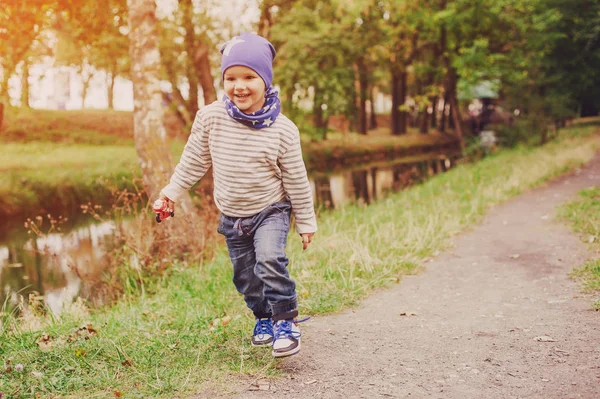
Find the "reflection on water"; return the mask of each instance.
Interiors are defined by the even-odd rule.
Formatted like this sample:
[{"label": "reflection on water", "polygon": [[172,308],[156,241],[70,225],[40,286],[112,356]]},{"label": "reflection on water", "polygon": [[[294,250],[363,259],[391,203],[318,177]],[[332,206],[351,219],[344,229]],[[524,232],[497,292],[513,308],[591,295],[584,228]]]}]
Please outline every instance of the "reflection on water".
[{"label": "reflection on water", "polygon": [[[99,278],[106,263],[104,259],[115,230],[114,224],[107,222],[74,229],[68,234],[52,234],[34,239],[16,237],[0,243],[0,304],[8,303],[13,306],[18,304],[20,294],[27,298],[28,294],[34,292],[41,294],[52,311],[59,314],[64,304],[69,303],[77,296],[88,298],[92,297],[89,286],[84,282]],[[376,164],[365,167],[326,174],[311,173],[309,177],[317,206],[324,208],[338,208],[348,203],[355,202],[367,204],[384,197],[387,193],[399,190],[413,184],[421,182],[433,175],[445,171],[451,167],[452,162],[444,156],[427,159]]]},{"label": "reflection on water", "polygon": [[452,164],[451,159],[444,157],[437,157],[418,161],[391,163],[376,164],[359,169],[343,171],[327,175],[321,175],[315,174],[311,176],[311,182],[316,203],[326,208],[338,208],[350,202],[369,204],[376,200],[383,198],[387,193],[397,191],[414,184],[422,182],[432,175],[448,170]]},{"label": "reflection on water", "polygon": [[14,307],[19,301],[19,294],[27,298],[30,293],[42,294],[46,303],[53,312],[59,314],[64,304],[71,302],[76,296],[91,297],[91,293],[82,282],[88,280],[96,279],[102,271],[106,251],[110,249],[111,238],[115,227],[110,221],[100,224],[93,224],[82,228],[78,228],[67,234],[52,234],[27,240],[23,238],[11,240],[0,245],[0,300],[2,304],[6,303]]}]

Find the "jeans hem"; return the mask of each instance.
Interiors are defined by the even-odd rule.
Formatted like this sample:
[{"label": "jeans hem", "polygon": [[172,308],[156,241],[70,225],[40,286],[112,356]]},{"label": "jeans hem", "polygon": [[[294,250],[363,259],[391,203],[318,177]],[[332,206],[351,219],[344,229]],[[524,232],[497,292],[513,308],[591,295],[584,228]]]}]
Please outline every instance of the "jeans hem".
[{"label": "jeans hem", "polygon": [[288,313],[296,313],[293,317],[285,317],[285,319],[290,318],[296,317],[298,313],[297,310],[298,306],[297,299],[295,298],[292,300],[287,302],[279,303],[271,303],[272,312],[273,314],[273,318],[282,319],[280,315]]},{"label": "jeans hem", "polygon": [[260,312],[253,312],[255,317],[255,318],[259,319],[272,318],[272,313]]}]

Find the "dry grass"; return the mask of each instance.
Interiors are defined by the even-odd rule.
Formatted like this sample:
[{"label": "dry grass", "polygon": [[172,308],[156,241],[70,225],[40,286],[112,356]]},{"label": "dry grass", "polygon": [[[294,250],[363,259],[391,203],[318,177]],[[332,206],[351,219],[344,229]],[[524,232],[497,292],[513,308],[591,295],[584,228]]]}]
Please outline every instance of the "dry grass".
[{"label": "dry grass", "polygon": [[[80,143],[104,145],[114,145],[131,144],[133,140],[133,113],[125,111],[103,110],[80,110],[64,111],[12,108],[8,107],[0,136],[0,140],[6,142],[18,142],[47,141],[59,143]],[[187,136],[181,123],[174,114],[168,112],[165,116],[165,125],[169,137],[185,138]]]}]

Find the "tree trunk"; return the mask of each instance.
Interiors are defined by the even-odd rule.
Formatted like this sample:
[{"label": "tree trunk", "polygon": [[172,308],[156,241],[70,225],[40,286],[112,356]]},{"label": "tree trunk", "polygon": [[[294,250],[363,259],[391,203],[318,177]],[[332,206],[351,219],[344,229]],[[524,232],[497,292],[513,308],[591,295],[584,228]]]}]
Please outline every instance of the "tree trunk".
[{"label": "tree trunk", "polygon": [[85,65],[82,65],[81,68],[82,89],[82,108],[85,109],[85,99],[86,99],[90,81],[93,75],[94,74],[90,74],[86,77],[84,74]]},{"label": "tree trunk", "polygon": [[169,104],[176,114],[178,118],[183,124],[186,129],[190,129],[192,125],[193,121],[190,116],[186,107],[185,101],[181,95],[178,89],[172,93],[162,93],[164,101]]},{"label": "tree trunk", "polygon": [[458,103],[455,92],[450,97],[451,105],[451,109],[452,115],[454,122],[454,126],[455,130],[460,142],[461,150],[464,150],[464,141],[462,127],[462,120]]},{"label": "tree trunk", "polygon": [[187,55],[186,72],[189,88],[188,110],[191,115],[195,115],[198,110],[198,86],[199,82],[198,77],[198,72],[195,67],[196,44],[193,19],[193,0],[180,0],[179,4],[182,10],[183,15],[183,19],[182,23],[185,30],[184,44]]},{"label": "tree trunk", "polygon": [[21,107],[29,109],[30,107],[29,99],[30,95],[29,74],[29,63],[27,59],[24,59],[23,68],[21,78]]},{"label": "tree trunk", "polygon": [[374,94],[375,88],[373,87],[372,86],[369,92],[370,108],[370,114],[369,129],[376,129],[377,127],[377,122],[375,110],[375,96]]},{"label": "tree trunk", "polygon": [[10,98],[8,94],[8,78],[11,76],[5,76],[3,81],[0,82],[0,101],[10,104]]},{"label": "tree trunk", "polygon": [[114,109],[114,90],[116,75],[113,69],[110,73],[108,79],[107,92],[108,104],[108,108],[110,109]]},{"label": "tree trunk", "polygon": [[203,92],[204,103],[207,105],[217,100],[216,92],[212,75],[211,74],[211,70],[209,56],[209,49],[207,45],[203,43],[200,43],[197,48],[194,57],[194,61],[195,67],[200,78],[200,82]]},{"label": "tree trunk", "polygon": [[[134,91],[134,135],[135,145],[142,173],[144,189],[150,199],[156,199],[160,191],[168,182],[173,169],[170,148],[167,144],[166,133],[163,123],[162,95],[160,87],[160,73],[161,67],[158,41],[157,20],[155,16],[156,4],[154,0],[128,0],[129,12],[131,75]],[[179,203],[184,214],[186,223],[166,223],[171,234],[177,230],[179,236],[185,238],[191,238],[198,225],[198,217],[190,198],[186,194]]]},{"label": "tree trunk", "polygon": [[273,5],[271,0],[263,0],[260,9],[261,13],[258,28],[258,34],[264,38],[269,39],[270,32],[272,24],[271,8]]},{"label": "tree trunk", "polygon": [[425,107],[425,108],[422,112],[421,116],[420,133],[425,134],[427,134],[429,129],[429,120],[428,107]]},{"label": "tree trunk", "polygon": [[313,122],[315,129],[316,129],[323,134],[323,139],[326,139],[327,127],[327,121],[325,117],[324,118],[324,113],[322,107],[322,101],[321,90],[314,85],[315,96],[314,94],[313,109]]},{"label": "tree trunk", "polygon": [[401,133],[400,128],[400,110],[399,108],[401,104],[400,101],[400,74],[396,68],[392,65],[391,78],[392,78],[391,83],[392,105],[391,114],[391,131],[392,135],[398,135]]},{"label": "tree trunk", "polygon": [[3,121],[4,113],[4,103],[0,102],[0,132],[2,132]]},{"label": "tree trunk", "polygon": [[[400,75],[400,89],[399,96],[400,106],[403,106],[405,104],[407,95],[407,81],[408,73],[404,69]],[[406,134],[407,132],[408,116],[408,112],[404,109],[400,111],[400,134]]]},{"label": "tree trunk", "polygon": [[446,113],[446,108],[448,105],[449,100],[448,97],[448,93],[445,93],[443,98],[443,102],[442,113],[440,123],[440,131],[445,133],[446,127],[447,118]]},{"label": "tree trunk", "polygon": [[359,133],[365,135],[367,134],[367,106],[366,106],[368,91],[368,80],[367,71],[362,58],[359,58],[357,61],[358,76],[359,84]]},{"label": "tree trunk", "polygon": [[436,129],[437,127],[437,109],[438,105],[439,97],[435,96],[436,97],[432,97],[432,108],[431,121],[430,125],[432,129]]}]

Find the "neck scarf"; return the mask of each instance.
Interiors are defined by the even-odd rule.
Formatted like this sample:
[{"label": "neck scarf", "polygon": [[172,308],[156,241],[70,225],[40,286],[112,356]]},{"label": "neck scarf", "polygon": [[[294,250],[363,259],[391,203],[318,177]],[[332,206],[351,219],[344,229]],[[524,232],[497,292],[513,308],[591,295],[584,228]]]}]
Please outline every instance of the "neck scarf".
[{"label": "neck scarf", "polygon": [[234,120],[254,129],[260,129],[268,127],[274,123],[280,112],[280,101],[278,97],[278,91],[274,90],[272,86],[265,92],[265,103],[262,109],[250,114],[244,114],[225,94],[223,98],[227,112]]}]

